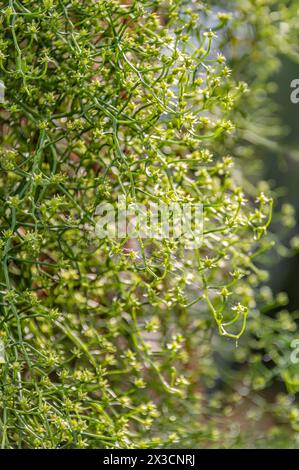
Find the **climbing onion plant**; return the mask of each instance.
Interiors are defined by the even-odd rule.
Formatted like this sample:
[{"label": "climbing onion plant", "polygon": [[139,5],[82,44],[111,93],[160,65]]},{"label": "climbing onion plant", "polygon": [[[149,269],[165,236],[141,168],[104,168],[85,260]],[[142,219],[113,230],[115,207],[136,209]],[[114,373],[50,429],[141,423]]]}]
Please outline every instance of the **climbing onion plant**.
[{"label": "climbing onion plant", "polygon": [[[231,13],[209,10],[207,2],[88,0],[9,1],[1,2],[0,68],[5,90],[5,102],[1,107],[0,200],[0,248],[1,338],[5,348],[5,360],[1,366],[1,447],[139,447],[182,445],[219,442],[217,396],[210,401],[205,390],[211,387],[216,376],[210,345],[215,328],[220,337],[236,344],[246,330],[247,317],[258,323],[255,288],[267,275],[255,262],[273,243],[267,236],[273,209],[271,191],[245,190],[246,184],[240,164],[226,148],[238,124],[235,119],[243,99],[250,91],[244,81],[237,81],[219,46],[231,21]],[[196,249],[187,250],[179,239],[99,239],[96,234],[96,208],[104,200],[116,206],[118,195],[124,195],[127,201],[147,205],[151,202],[202,204],[203,210],[203,242]],[[191,419],[195,430],[189,432]]]}]

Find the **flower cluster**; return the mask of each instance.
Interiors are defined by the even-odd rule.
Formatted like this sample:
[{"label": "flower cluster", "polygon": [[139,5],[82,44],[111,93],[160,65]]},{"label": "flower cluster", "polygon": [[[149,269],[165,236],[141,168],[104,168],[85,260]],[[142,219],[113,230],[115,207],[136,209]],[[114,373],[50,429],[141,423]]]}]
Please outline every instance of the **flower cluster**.
[{"label": "flower cluster", "polygon": [[[246,84],[234,74],[221,51],[220,41],[227,33],[231,15],[226,12],[215,13],[203,2],[144,0],[132,1],[104,0],[22,1],[1,1],[0,66],[6,89],[6,101],[0,111],[0,123],[3,134],[0,150],[0,280],[1,338],[5,345],[6,362],[1,365],[1,447],[148,447],[180,445],[219,440],[217,411],[222,406],[216,394],[210,402],[205,391],[216,382],[217,372],[212,356],[214,330],[235,344],[246,330],[247,319],[251,317],[249,329],[259,332],[258,285],[266,279],[266,273],[256,262],[258,255],[273,245],[267,234],[272,215],[272,193],[266,184],[252,188],[244,177],[232,145],[234,129],[240,125],[240,109],[250,93]],[[98,239],[95,232],[96,208],[103,200],[115,204],[120,193],[130,201],[146,204],[152,201],[201,203],[203,207],[203,244],[195,250],[188,250],[177,240],[133,240]],[[245,382],[257,389],[263,385],[255,376]],[[239,358],[243,358],[250,346],[238,349]],[[190,430],[190,420],[194,415],[194,434]],[[205,413],[216,417],[207,423]],[[292,420],[298,424],[298,416],[293,411]],[[226,415],[231,417],[232,412],[227,404]],[[282,317],[288,330],[293,327]],[[203,379],[199,388],[197,381],[198,375]]]}]

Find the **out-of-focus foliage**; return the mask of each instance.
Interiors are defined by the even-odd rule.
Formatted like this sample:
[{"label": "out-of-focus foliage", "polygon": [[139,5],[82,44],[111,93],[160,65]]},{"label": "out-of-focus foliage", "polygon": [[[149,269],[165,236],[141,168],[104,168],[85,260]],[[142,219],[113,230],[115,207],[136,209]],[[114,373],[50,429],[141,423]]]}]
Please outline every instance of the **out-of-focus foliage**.
[{"label": "out-of-focus foliage", "polygon": [[[284,2],[246,1],[210,2],[170,1],[62,0],[1,2],[0,69],[6,92],[0,118],[2,131],[0,155],[0,254],[1,336],[5,349],[5,360],[1,367],[1,447],[139,447],[176,446],[214,447],[265,446],[297,447],[299,415],[293,396],[298,389],[298,365],[291,361],[291,344],[296,332],[296,317],[283,310],[274,317],[266,313],[286,305],[285,295],[274,296],[266,285],[267,273],[258,265],[276,240],[268,234],[275,192],[266,182],[247,178],[260,160],[253,152],[259,138],[269,146],[268,119],[256,120],[261,108],[271,110],[268,79],[279,64],[279,53],[297,53],[296,18]],[[180,240],[98,239],[95,232],[96,208],[103,200],[115,204],[122,193],[130,202],[201,203],[204,208],[204,236],[201,248],[186,251]],[[287,207],[284,220],[290,222],[291,209]]]}]

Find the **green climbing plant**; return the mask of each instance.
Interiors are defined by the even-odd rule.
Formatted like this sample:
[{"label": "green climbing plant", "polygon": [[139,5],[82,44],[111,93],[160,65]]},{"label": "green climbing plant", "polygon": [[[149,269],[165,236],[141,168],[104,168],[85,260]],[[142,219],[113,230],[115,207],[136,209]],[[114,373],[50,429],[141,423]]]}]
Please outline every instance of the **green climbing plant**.
[{"label": "green climbing plant", "polygon": [[[231,430],[223,437],[220,430],[233,420],[233,404],[242,406],[244,396],[266,387],[280,372],[254,360],[253,349],[271,348],[279,368],[280,356],[270,338],[283,329],[291,335],[295,328],[294,320],[284,310],[277,321],[260,313],[264,305],[285,306],[285,296],[274,297],[263,284],[268,276],[257,260],[275,244],[272,236],[267,234],[273,214],[274,190],[264,182],[254,185],[248,179],[235,143],[254,135],[243,107],[257,109],[257,86],[248,87],[241,63],[247,60],[230,32],[242,28],[245,14],[261,34],[258,45],[248,43],[248,57],[270,50],[269,65],[279,59],[270,42],[282,34],[274,24],[279,14],[291,27],[281,44],[282,53],[295,35],[287,8],[275,11],[276,1],[226,2],[224,11],[212,8],[210,2],[87,0],[35,1],[1,0],[0,77],[5,85],[5,99],[0,112],[1,137],[0,160],[0,285],[1,335],[6,357],[1,366],[1,447],[68,448],[72,447],[233,446],[250,445],[250,439]],[[203,208],[203,244],[188,251],[180,239],[98,238],[96,234],[97,206],[105,200],[116,207],[119,195],[125,196],[128,202],[148,205],[152,202],[201,204]],[[244,365],[235,384],[224,375],[230,391],[215,388],[218,372],[214,352],[218,342],[232,345],[236,360]],[[292,414],[281,432],[274,425],[267,445],[289,439],[299,419],[296,408],[291,406]],[[272,403],[273,412],[285,419],[293,394],[279,395],[279,405]],[[267,412],[265,404],[250,396],[253,416]],[[274,9],[273,18],[253,14],[254,7]]]}]

